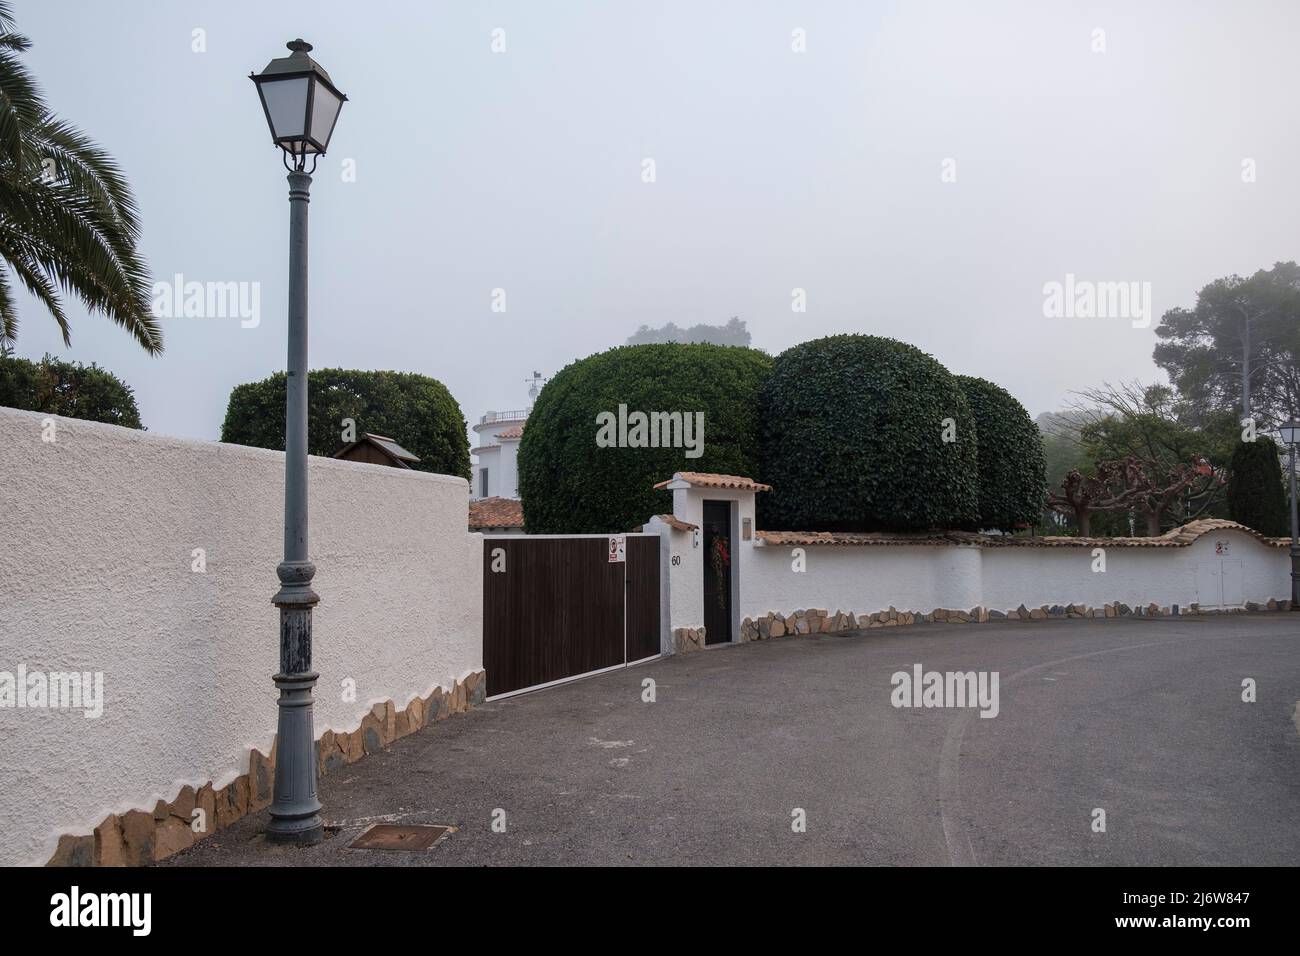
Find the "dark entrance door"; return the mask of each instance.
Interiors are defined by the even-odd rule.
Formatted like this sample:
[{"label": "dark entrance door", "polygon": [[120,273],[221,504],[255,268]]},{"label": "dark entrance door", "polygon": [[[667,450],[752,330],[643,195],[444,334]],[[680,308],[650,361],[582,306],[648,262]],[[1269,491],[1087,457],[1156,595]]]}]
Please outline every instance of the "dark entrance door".
[{"label": "dark entrance door", "polygon": [[703,501],[704,549],[703,598],[706,645],[731,642],[731,576],[732,546],[730,534],[730,501]]}]

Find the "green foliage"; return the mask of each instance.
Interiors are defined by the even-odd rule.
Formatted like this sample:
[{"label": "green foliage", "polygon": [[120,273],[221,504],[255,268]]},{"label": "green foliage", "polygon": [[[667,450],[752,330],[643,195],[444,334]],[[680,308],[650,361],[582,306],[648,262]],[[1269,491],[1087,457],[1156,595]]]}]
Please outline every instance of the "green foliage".
[{"label": "green foliage", "polygon": [[1213,281],[1198,291],[1194,309],[1174,308],[1165,313],[1155,331],[1159,340],[1152,358],[1168,375],[1184,401],[1200,415],[1221,410],[1241,415],[1242,396],[1242,359],[1249,342],[1252,416],[1266,426],[1288,418],[1300,404],[1300,267],[1294,262],[1277,262],[1271,270],[1259,270],[1247,279],[1235,274]]},{"label": "green foliage", "polygon": [[[1083,400],[1067,411],[1040,415],[1049,489],[1058,490],[1069,471],[1077,470],[1086,476],[1095,475],[1098,462],[1136,459],[1153,490],[1130,508],[1091,511],[1091,535],[1097,537],[1154,534],[1199,518],[1226,517],[1226,469],[1240,429],[1232,411],[1205,411],[1168,386],[1130,382],[1104,385],[1075,393]],[[1196,480],[1175,494],[1158,491],[1172,487],[1189,466],[1204,469]],[[1048,511],[1043,523],[1075,522],[1074,517]]]},{"label": "green foliage", "polygon": [[[1202,459],[1223,476],[1241,430],[1235,412],[1197,409],[1167,386],[1132,383],[1086,390],[1080,394],[1096,404],[1092,412],[1084,413],[1078,436],[1090,461],[1116,460],[1132,456],[1142,464],[1144,472],[1157,481],[1177,467]],[[1161,532],[1199,518],[1222,517],[1226,511],[1225,484],[1219,480],[1201,482],[1174,501],[1159,517]],[[1147,529],[1145,520],[1137,520],[1132,527],[1139,536]]]},{"label": "green foliage", "polygon": [[[540,393],[524,430],[518,460],[520,489],[528,533],[595,533],[624,531],[671,509],[670,493],[652,488],[678,471],[718,472],[754,477],[758,471],[759,391],[771,367],[771,358],[756,350],[707,344],[648,344],[617,347],[570,364],[551,379]],[[687,459],[682,448],[598,447],[598,414],[618,414],[620,404],[632,412],[704,412],[703,455]]]},{"label": "green foliage", "polygon": [[[763,477],[775,490],[759,497],[759,527],[800,530],[902,530],[968,527],[978,518],[979,490],[975,419],[956,379],[932,357],[897,340],[863,335],[837,335],[797,345],[777,357],[763,395]],[[957,441],[943,442],[943,420],[955,420]]]},{"label": "green foliage", "polygon": [[1231,456],[1240,430],[1232,413],[1217,413],[1209,416],[1203,427],[1196,428],[1153,413],[1142,413],[1126,416],[1112,414],[1083,426],[1080,435],[1087,454],[1092,460],[1115,459],[1133,455],[1158,471],[1202,456],[1217,467],[1224,467]]},{"label": "green foliage", "polygon": [[[410,464],[413,469],[468,478],[470,473],[466,423],[459,405],[441,382],[425,375],[398,372],[320,369],[309,374],[308,454],[330,457],[343,446],[344,419],[353,419],[357,438],[366,432],[388,436],[422,460]],[[221,441],[279,450],[284,448],[286,376],[282,371],[260,381],[233,388],[221,432]]]},{"label": "green foliage", "polygon": [[20,56],[32,46],[27,38],[16,33],[11,4],[0,1],[0,258],[8,268],[0,268],[0,343],[12,341],[17,335],[18,319],[14,280],[48,309],[70,346],[70,329],[62,298],[73,294],[88,310],[101,312],[131,334],[150,353],[162,352],[162,334],[150,310],[148,271],[137,248],[140,226],[129,184],[113,159],[82,133],[52,114]]},{"label": "green foliage", "polygon": [[1048,488],[1059,488],[1069,471],[1076,469],[1084,472],[1092,466],[1093,460],[1077,438],[1077,429],[1064,413],[1043,413],[1037,420],[1045,460]]},{"label": "green foliage", "polygon": [[957,380],[974,417],[977,440],[979,487],[979,518],[975,525],[980,529],[1014,530],[1018,525],[1037,523],[1047,492],[1045,451],[1038,429],[1024,407],[1007,391],[987,380],[968,376],[957,376]]},{"label": "green foliage", "polygon": [[1239,442],[1231,458],[1231,474],[1228,485],[1229,514],[1231,519],[1247,526],[1267,536],[1281,537],[1289,535],[1289,515],[1280,466],[1277,445],[1269,438],[1261,436],[1252,442]]},{"label": "green foliage", "polygon": [[143,429],[132,389],[110,372],[93,364],[73,363],[57,360],[47,355],[38,363],[0,353],[0,405],[15,408],[139,429]]}]

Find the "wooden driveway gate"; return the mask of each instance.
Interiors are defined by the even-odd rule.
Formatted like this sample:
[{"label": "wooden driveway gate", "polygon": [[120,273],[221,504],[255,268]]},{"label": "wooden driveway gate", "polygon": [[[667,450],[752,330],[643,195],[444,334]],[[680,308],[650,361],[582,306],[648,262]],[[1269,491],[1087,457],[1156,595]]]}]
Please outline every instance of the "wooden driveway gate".
[{"label": "wooden driveway gate", "polygon": [[651,533],[614,536],[513,536],[484,538],[484,657],[488,697],[499,696],[634,663],[660,655],[660,537]]}]

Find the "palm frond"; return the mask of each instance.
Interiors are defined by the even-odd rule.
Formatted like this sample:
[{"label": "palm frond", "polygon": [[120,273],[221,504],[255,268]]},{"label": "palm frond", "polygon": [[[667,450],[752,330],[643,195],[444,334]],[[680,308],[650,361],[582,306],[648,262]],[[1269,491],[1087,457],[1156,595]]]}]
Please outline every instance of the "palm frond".
[{"label": "palm frond", "polygon": [[9,32],[0,33],[0,49],[11,50],[17,52],[24,52],[32,46],[30,39],[23,35]]},{"label": "palm frond", "polygon": [[[12,6],[0,0],[0,255],[29,292],[49,310],[69,345],[71,332],[60,294],[76,296],[91,312],[98,311],[129,332],[150,354],[162,352],[162,332],[150,309],[150,276],[137,247],[141,228],[138,210],[124,173],[112,157],[77,128],[53,115],[45,106],[37,84],[18,56],[31,46],[27,38],[15,33]],[[17,322],[10,279],[6,274],[0,293],[0,341],[10,341],[16,333]]]},{"label": "palm frond", "polygon": [[52,159],[59,173],[78,193],[97,198],[103,202],[113,218],[120,220],[125,233],[133,240],[139,237],[138,211],[123,171],[108,153],[71,125],[51,116],[47,116],[32,132],[32,142],[41,159]]},{"label": "palm frond", "polygon": [[9,345],[16,339],[18,320],[11,289],[6,271],[0,267],[0,347],[7,352]]},{"label": "palm frond", "polygon": [[71,345],[70,327],[56,287],[49,274],[32,254],[31,250],[15,247],[11,242],[13,235],[0,229],[0,254],[31,294],[45,305],[59,326],[66,347]]},{"label": "palm frond", "polygon": [[145,349],[155,354],[162,349],[161,331],[149,308],[149,275],[116,220],[106,219],[100,203],[74,194],[51,199],[48,185],[37,183],[15,190],[10,183],[0,184],[0,206],[7,214],[0,230],[0,250],[14,249],[19,257],[75,295],[92,311],[99,311],[131,333]]}]

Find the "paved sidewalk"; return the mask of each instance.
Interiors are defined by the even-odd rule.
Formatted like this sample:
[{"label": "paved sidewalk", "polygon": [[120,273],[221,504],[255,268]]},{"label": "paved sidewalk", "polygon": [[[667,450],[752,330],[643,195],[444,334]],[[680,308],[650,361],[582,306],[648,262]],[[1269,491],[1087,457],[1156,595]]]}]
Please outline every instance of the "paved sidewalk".
[{"label": "paved sidewalk", "polygon": [[[271,847],[260,836],[268,814],[253,815],[162,865],[851,864],[1300,864],[1300,613],[1225,617],[1057,621],[954,626],[937,625],[780,639],[680,656],[490,704],[428,728],[321,780],[326,819],[342,829],[313,849]],[[893,708],[890,675],[919,663],[928,671],[998,671],[1001,713],[983,720],[972,710]],[[451,823],[459,829],[431,851],[353,851],[347,845],[372,822]],[[1249,676],[1258,682],[1258,703],[1241,702],[1241,681]],[[806,811],[807,833],[791,832],[792,809]],[[1092,811],[1106,809],[1107,832],[1091,832]],[[655,680],[657,702],[642,703],[642,680]],[[505,810],[506,832],[492,832],[493,811]]]}]

